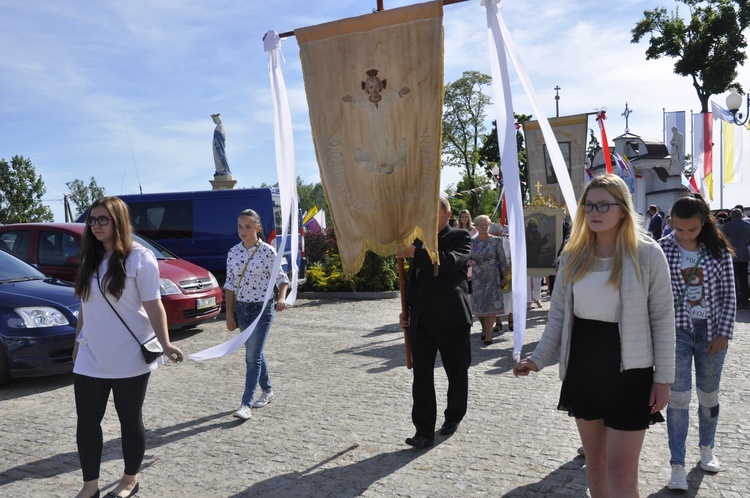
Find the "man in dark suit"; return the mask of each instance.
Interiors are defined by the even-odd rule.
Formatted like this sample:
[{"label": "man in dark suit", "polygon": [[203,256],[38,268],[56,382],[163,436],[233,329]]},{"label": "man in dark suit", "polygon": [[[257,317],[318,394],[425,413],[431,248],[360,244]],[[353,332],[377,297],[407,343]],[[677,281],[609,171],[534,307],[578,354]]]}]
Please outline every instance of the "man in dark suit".
[{"label": "man in dark suit", "polygon": [[414,447],[423,448],[433,445],[437,411],[434,377],[436,355],[439,350],[448,381],[447,406],[444,413],[445,421],[440,430],[441,435],[449,435],[456,431],[467,410],[468,390],[468,370],[471,360],[471,353],[469,335],[472,323],[466,276],[467,266],[471,251],[470,234],[465,230],[450,228],[448,224],[451,214],[449,201],[441,197],[439,206],[438,229],[439,266],[433,264],[419,239],[412,245],[401,251],[396,251],[396,256],[411,258],[407,289],[408,316],[400,316],[402,326],[408,327],[408,338],[411,349],[414,375],[412,393],[413,397],[412,420],[416,428],[414,437],[406,439],[406,443]]},{"label": "man in dark suit", "polygon": [[650,218],[648,229],[648,233],[656,240],[658,240],[662,237],[663,221],[659,214],[658,209],[656,205],[651,205],[648,210],[648,215]]},{"label": "man in dark suit", "polygon": [[748,309],[748,262],[750,259],[750,252],[747,245],[750,244],[750,223],[743,221],[743,211],[735,208],[730,212],[730,221],[725,223],[722,227],[722,232],[729,241],[733,248],[735,253],[732,257],[737,297],[737,304],[740,309]]}]

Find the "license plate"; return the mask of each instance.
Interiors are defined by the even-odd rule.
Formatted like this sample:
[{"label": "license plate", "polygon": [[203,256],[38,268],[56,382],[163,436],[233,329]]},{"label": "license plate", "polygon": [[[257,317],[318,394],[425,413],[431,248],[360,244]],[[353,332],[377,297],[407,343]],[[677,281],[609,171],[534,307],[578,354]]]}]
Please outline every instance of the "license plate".
[{"label": "license plate", "polygon": [[196,309],[199,309],[197,310],[213,307],[216,305],[216,297],[209,297],[211,298],[206,298],[196,299]]}]

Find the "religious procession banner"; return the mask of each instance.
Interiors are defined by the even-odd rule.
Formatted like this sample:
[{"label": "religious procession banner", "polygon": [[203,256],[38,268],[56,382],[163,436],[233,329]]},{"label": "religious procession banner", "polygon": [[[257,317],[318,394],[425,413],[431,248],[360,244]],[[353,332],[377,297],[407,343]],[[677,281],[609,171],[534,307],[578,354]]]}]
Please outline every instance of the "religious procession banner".
[{"label": "religious procession banner", "polygon": [[440,175],[441,127],[443,96],[443,52],[442,1],[434,1],[295,30],[299,45],[314,142],[322,181],[330,209],[345,273],[350,276],[360,271],[367,249],[381,255],[388,255],[418,238],[422,240],[433,261],[437,262],[437,221]]},{"label": "religious procession banner", "polygon": [[[588,114],[580,114],[548,119],[563,156],[569,174],[573,184],[573,188],[576,198],[580,197],[583,185],[583,176],[586,157],[586,141],[588,126]],[[532,192],[538,191],[546,200],[550,195],[557,206],[563,207],[564,201],[559,182],[551,162],[549,152],[538,121],[529,121],[524,124],[525,137],[527,150],[530,186]]]}]

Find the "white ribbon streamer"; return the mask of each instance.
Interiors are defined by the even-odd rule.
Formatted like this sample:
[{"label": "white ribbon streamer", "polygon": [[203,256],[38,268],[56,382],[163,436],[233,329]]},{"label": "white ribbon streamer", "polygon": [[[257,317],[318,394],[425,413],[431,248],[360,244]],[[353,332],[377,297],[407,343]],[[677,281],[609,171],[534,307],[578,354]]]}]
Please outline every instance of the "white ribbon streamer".
[{"label": "white ribbon streamer", "polygon": [[515,362],[519,361],[525,337],[527,290],[527,263],[524,222],[519,171],[517,143],[515,135],[515,121],[506,59],[503,33],[500,27],[501,19],[498,6],[494,1],[483,2],[486,8],[493,92],[494,96],[498,136],[508,216],[508,224],[510,232],[512,297],[515,328],[514,337],[513,358]]},{"label": "white ribbon streamer", "polygon": [[274,127],[277,173],[279,182],[282,223],[282,241],[279,247],[279,253],[283,253],[286,247],[288,237],[291,235],[289,268],[292,268],[292,278],[286,299],[287,305],[293,305],[297,295],[298,273],[297,263],[299,235],[299,201],[297,187],[296,165],[292,124],[287,92],[281,68],[281,40],[275,30],[269,30],[264,37],[264,49],[269,52],[269,64],[272,98],[274,106]]},{"label": "white ribbon streamer", "polygon": [[254,321],[239,335],[225,342],[202,351],[187,356],[191,360],[202,360],[221,357],[231,353],[242,347],[252,334],[265,309],[272,297],[277,274],[280,269],[291,227],[295,227],[295,232],[290,241],[290,259],[288,263],[292,269],[292,277],[286,301],[289,306],[293,305],[296,299],[298,278],[297,256],[298,252],[298,239],[297,229],[299,225],[297,184],[293,137],[288,99],[284,81],[280,68],[280,38],[275,31],[269,30],[264,38],[264,49],[269,52],[269,64],[272,94],[274,105],[274,127],[282,220],[282,236],[273,265],[276,271],[272,273],[265,293],[264,302],[261,311]]},{"label": "white ribbon streamer", "polygon": [[544,139],[570,215],[574,218],[577,204],[570,177],[556,139],[525,69],[500,12],[500,0],[481,0],[486,9],[496,114],[501,161],[506,190],[511,246],[513,307],[515,328],[513,358],[518,363],[525,336],[527,284],[525,232],[516,147],[515,131],[515,124],[506,58],[506,51],[514,66],[540,125]]}]

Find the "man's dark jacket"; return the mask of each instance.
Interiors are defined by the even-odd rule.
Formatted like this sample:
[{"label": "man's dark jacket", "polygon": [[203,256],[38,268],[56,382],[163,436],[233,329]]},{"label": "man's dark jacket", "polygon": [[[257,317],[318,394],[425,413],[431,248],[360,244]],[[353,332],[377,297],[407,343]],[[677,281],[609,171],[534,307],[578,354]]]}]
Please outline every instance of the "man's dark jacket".
[{"label": "man's dark jacket", "polygon": [[468,231],[447,226],[438,233],[439,270],[437,276],[434,275],[434,266],[420,240],[415,241],[415,254],[411,261],[407,286],[407,301],[410,311],[410,331],[414,331],[421,320],[426,329],[431,330],[472,325],[466,272],[471,250],[471,239]]}]

